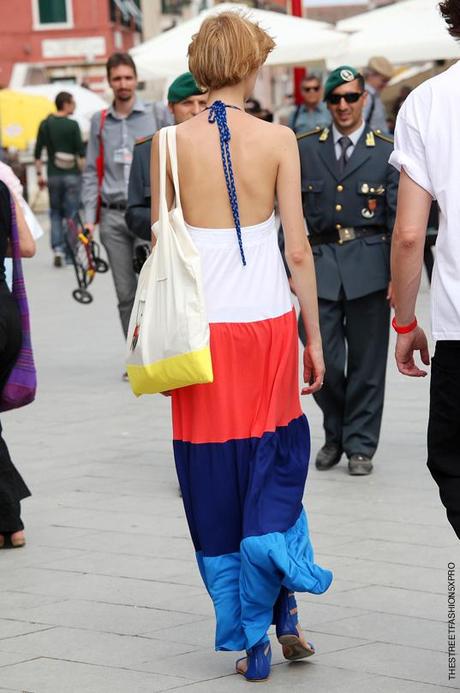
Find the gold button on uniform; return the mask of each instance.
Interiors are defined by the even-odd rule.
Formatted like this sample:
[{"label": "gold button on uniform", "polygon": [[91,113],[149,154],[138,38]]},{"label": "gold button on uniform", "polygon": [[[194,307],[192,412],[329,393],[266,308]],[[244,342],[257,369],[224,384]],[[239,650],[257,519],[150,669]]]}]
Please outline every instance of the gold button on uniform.
[{"label": "gold button on uniform", "polygon": [[337,190],[338,192],[342,192],[344,190],[344,186],[340,184],[338,185],[337,186]]},{"label": "gold button on uniform", "polygon": [[336,224],[336,229],[339,230],[343,227],[342,226],[341,224]]},{"label": "gold button on uniform", "polygon": [[342,209],[342,205],[340,204],[336,204],[335,208],[337,212],[340,212]]}]

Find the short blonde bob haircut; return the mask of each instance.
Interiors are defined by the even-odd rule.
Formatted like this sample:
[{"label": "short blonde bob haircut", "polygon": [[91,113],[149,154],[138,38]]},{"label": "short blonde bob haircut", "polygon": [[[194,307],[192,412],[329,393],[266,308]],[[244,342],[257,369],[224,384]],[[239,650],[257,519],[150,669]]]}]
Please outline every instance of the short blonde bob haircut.
[{"label": "short blonde bob haircut", "polygon": [[199,86],[206,91],[234,85],[246,78],[249,74],[263,65],[268,55],[275,45],[274,40],[261,28],[241,12],[233,11],[225,11],[207,18],[202,24],[197,34],[193,36],[188,50],[189,62],[189,68]]}]

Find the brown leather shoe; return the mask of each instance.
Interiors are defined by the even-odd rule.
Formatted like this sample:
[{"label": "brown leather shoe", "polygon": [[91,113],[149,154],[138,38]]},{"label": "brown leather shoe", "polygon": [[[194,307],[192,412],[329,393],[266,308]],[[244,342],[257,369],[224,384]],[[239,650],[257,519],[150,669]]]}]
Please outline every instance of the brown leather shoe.
[{"label": "brown leather shoe", "polygon": [[350,475],[360,476],[369,475],[373,469],[373,465],[371,460],[368,456],[360,454],[354,454],[349,457],[348,466],[348,470]]},{"label": "brown leather shoe", "polygon": [[342,450],[337,444],[331,443],[326,443],[320,450],[317,455],[315,465],[318,470],[327,470],[339,463],[342,456]]}]

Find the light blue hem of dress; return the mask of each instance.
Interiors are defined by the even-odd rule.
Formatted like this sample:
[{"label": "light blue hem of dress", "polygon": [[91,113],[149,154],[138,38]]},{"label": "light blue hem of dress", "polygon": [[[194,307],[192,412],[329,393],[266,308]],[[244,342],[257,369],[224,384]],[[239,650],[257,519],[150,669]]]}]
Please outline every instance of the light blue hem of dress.
[{"label": "light blue hem of dress", "polygon": [[291,591],[321,594],[327,590],[333,579],[332,572],[314,563],[314,554],[309,535],[306,513],[303,509],[296,523],[287,532],[272,532],[264,535],[247,537],[241,541],[240,551],[219,556],[208,557],[197,551],[197,560],[202,578],[213,601],[216,617],[216,629],[215,650],[238,651],[249,649],[264,637],[273,621],[273,606],[283,585]]}]

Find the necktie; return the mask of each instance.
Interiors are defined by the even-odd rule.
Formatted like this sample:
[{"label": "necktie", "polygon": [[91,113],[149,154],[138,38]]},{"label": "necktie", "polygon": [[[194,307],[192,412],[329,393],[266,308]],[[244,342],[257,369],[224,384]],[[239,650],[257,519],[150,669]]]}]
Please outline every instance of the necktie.
[{"label": "necktie", "polygon": [[342,136],[338,141],[341,148],[341,153],[338,160],[338,166],[340,175],[344,173],[345,166],[348,160],[347,151],[350,145],[352,145],[352,140],[347,136]]}]

